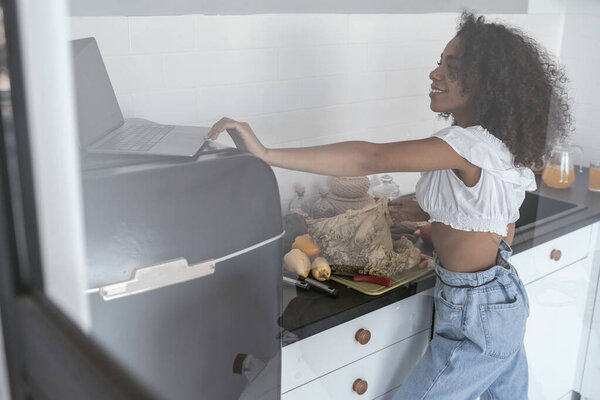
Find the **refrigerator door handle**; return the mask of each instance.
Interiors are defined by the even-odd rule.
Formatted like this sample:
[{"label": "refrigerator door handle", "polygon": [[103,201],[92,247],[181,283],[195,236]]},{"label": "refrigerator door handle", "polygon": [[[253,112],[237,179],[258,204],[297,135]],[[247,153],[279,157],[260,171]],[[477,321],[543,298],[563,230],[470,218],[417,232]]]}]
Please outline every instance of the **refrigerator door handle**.
[{"label": "refrigerator door handle", "polygon": [[132,279],[103,286],[96,289],[88,289],[85,293],[92,293],[98,291],[103,300],[110,300],[126,296],[140,293],[183,282],[199,278],[213,274],[217,263],[233,258],[261,247],[280,239],[285,234],[284,230],[282,233],[269,239],[219,258],[206,260],[190,265],[185,258],[178,258],[135,269],[135,271]]},{"label": "refrigerator door handle", "polygon": [[140,293],[160,288],[166,286],[203,277],[214,273],[216,265],[215,260],[207,260],[190,266],[185,258],[178,258],[136,269],[133,278],[127,281],[119,282],[101,287],[99,291],[100,296],[105,300],[110,300],[126,296]]}]

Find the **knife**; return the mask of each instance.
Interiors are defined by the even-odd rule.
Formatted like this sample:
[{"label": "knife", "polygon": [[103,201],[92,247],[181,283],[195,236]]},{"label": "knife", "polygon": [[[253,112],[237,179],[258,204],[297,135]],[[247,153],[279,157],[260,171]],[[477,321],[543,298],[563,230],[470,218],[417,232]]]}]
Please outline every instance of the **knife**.
[{"label": "knife", "polygon": [[283,276],[283,282],[290,284],[302,289],[307,290],[310,288],[310,283],[308,282],[303,281],[295,279],[285,276]]},{"label": "knife", "polygon": [[393,285],[393,281],[389,278],[375,276],[363,275],[354,275],[353,277],[353,281],[358,282],[369,282],[388,287],[390,287]]},{"label": "knife", "polygon": [[338,289],[329,286],[315,279],[307,277],[308,278],[304,278],[304,281],[309,283],[311,287],[315,287],[325,292],[329,295],[333,297],[337,297],[338,293]]}]

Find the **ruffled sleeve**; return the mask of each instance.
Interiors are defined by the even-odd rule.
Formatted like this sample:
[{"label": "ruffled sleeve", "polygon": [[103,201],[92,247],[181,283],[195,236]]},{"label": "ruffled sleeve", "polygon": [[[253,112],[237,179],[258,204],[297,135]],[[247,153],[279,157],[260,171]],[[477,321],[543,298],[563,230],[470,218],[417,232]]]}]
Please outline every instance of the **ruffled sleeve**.
[{"label": "ruffled sleeve", "polygon": [[529,168],[523,167],[516,167],[513,162],[514,158],[506,145],[500,140],[491,134],[481,126],[476,126],[467,128],[463,128],[458,126],[451,126],[441,130],[433,135],[443,140],[447,143],[461,156],[473,164],[483,169],[488,173],[502,180],[513,184],[515,190],[522,191],[528,191],[535,190],[537,186],[533,172]]}]

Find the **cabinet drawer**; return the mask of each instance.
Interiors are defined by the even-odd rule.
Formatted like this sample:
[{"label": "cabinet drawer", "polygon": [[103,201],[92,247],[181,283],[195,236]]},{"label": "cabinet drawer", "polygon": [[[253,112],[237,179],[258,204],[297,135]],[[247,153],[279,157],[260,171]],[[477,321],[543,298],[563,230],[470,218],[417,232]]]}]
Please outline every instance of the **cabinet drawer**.
[{"label": "cabinet drawer", "polygon": [[400,388],[399,386],[391,391],[384,394],[385,395],[380,396],[373,400],[393,400],[395,397]]},{"label": "cabinet drawer", "polygon": [[[282,351],[282,392],[285,392],[328,373],[334,370],[426,329],[430,328],[432,315],[432,288],[405,299],[300,341],[284,347]],[[370,331],[370,338],[366,344],[360,344],[355,337],[357,333],[361,329]]]},{"label": "cabinet drawer", "polygon": [[[309,399],[330,400],[349,399],[373,399],[401,385],[405,380],[425,351],[429,340],[429,330],[425,330],[413,336],[388,347],[313,381],[286,393],[282,396],[282,400],[302,400]],[[358,378],[367,383],[366,391],[360,396],[353,389],[353,384]]]},{"label": "cabinet drawer", "polygon": [[587,256],[588,255],[591,231],[591,226],[585,227],[539,245],[531,249],[515,255],[511,259],[511,263],[515,266],[520,277],[524,284],[526,284],[555,271],[561,268]]}]

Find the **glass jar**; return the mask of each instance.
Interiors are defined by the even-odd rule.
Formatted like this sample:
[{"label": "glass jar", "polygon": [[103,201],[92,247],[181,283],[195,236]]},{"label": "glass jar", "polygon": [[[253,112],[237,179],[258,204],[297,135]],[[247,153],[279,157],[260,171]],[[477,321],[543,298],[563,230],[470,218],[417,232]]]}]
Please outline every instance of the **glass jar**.
[{"label": "glass jar", "polygon": [[295,213],[307,218],[309,217],[310,209],[309,205],[304,197],[305,189],[304,185],[297,184],[299,185],[295,185],[295,189],[296,195],[291,201],[289,205],[288,212],[290,215]]},{"label": "glass jar", "polygon": [[386,197],[391,200],[400,197],[400,187],[396,184],[391,176],[386,174],[380,177],[381,184],[378,185],[373,188],[373,196],[379,198]]},{"label": "glass jar", "polygon": [[326,186],[320,186],[319,189],[320,199],[316,201],[311,210],[311,214],[312,218],[325,218],[332,217],[336,215],[336,211],[334,206],[327,197],[330,189]]},{"label": "glass jar", "polygon": [[560,145],[553,148],[549,159],[546,163],[542,176],[542,181],[549,187],[560,189],[569,187],[575,182],[574,155],[579,157],[580,164],[579,172],[582,172],[583,150],[580,146],[572,145]]},{"label": "glass jar", "polygon": [[370,176],[369,177],[370,183],[370,187],[368,192],[370,195],[374,195],[373,193],[373,189],[381,184],[381,182],[378,176],[379,175],[372,175]]}]

